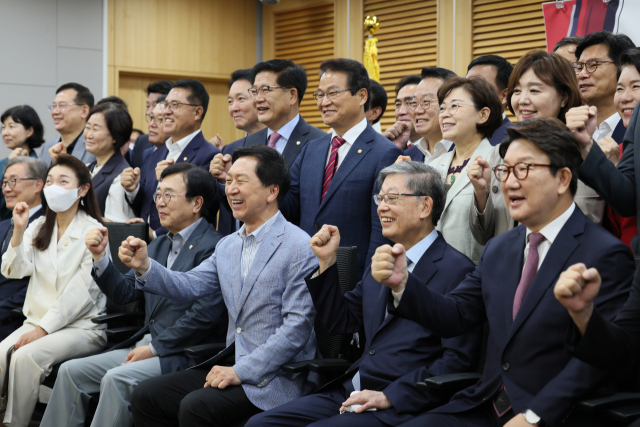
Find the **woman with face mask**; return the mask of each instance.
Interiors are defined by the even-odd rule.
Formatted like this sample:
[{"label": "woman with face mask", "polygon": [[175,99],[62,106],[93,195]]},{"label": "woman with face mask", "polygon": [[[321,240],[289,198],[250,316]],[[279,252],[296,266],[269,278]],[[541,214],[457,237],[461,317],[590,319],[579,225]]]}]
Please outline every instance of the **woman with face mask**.
[{"label": "woman with face mask", "polygon": [[2,260],[2,274],[10,279],[30,276],[23,312],[26,318],[24,324],[0,343],[0,367],[3,376],[7,370],[6,355],[11,346],[15,346],[9,367],[8,402],[3,422],[12,426],[27,426],[38,399],[39,384],[50,372],[53,365],[61,361],[99,351],[106,344],[105,326],[92,323],[91,319],[105,313],[106,298],[91,278],[92,257],[83,239],[90,229],[101,226],[101,219],[89,171],[81,161],[70,155],[60,154],[49,168],[44,193],[48,206],[46,215],[35,220],[29,226],[29,205],[20,201],[13,210],[14,232]]}]

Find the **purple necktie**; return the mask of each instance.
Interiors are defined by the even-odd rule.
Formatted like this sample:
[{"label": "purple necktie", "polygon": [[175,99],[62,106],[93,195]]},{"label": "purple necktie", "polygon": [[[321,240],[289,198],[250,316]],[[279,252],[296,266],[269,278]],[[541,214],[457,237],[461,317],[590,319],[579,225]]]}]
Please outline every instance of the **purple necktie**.
[{"label": "purple necktie", "polygon": [[271,148],[276,149],[276,143],[280,136],[278,133],[275,132],[270,135],[268,145]]},{"label": "purple necktie", "polygon": [[513,318],[514,320],[520,308],[525,296],[531,285],[537,273],[539,261],[538,246],[545,238],[542,234],[535,232],[529,234],[529,248],[525,265],[514,299],[513,308]]}]

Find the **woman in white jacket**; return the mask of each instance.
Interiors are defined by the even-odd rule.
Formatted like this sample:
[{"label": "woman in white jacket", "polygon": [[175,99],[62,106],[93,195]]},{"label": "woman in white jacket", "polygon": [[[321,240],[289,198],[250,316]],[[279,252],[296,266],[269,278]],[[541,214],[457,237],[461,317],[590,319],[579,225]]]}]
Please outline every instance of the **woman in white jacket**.
[{"label": "woman in white jacket", "polygon": [[106,299],[91,277],[92,258],[84,242],[85,233],[100,225],[100,214],[88,169],[81,161],[70,155],[61,154],[49,168],[44,193],[48,206],[47,213],[27,227],[29,208],[24,202],[17,203],[13,211],[14,233],[8,248],[2,259],[2,274],[12,279],[31,276],[23,309],[26,320],[22,326],[0,343],[0,378],[6,373],[6,354],[12,345],[16,347],[9,368],[8,401],[3,424],[10,426],[27,426],[37,402],[39,386],[55,363],[101,350],[107,340],[103,327],[90,322],[93,317],[104,314]]}]

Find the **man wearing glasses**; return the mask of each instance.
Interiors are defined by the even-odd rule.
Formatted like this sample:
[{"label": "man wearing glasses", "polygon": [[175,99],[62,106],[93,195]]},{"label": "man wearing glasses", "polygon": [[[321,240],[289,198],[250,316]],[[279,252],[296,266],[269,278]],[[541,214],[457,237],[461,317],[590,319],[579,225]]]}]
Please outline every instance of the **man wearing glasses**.
[{"label": "man wearing glasses", "polygon": [[89,89],[79,83],[68,83],[58,87],[54,100],[48,107],[51,113],[55,130],[59,133],[60,137],[44,143],[38,157],[50,164],[52,159],[50,149],[54,155],[64,152],[70,154],[79,159],[84,163],[88,164],[96,160],[94,155],[86,151],[83,133],[89,112],[94,105],[94,98]]},{"label": "man wearing glasses", "polygon": [[384,136],[393,142],[399,149],[404,150],[417,143],[420,138],[414,126],[414,112],[409,106],[409,101],[413,99],[414,93],[421,80],[421,76],[417,75],[408,75],[399,80],[395,87],[396,96],[395,103],[395,115],[396,123],[391,126],[384,132]]}]

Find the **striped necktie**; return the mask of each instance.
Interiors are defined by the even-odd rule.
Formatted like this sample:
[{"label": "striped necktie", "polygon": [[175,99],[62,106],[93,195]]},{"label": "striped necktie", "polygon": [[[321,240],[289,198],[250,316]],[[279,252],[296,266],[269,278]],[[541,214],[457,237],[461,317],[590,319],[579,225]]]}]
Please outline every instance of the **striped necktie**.
[{"label": "striped necktie", "polygon": [[329,160],[326,167],[324,176],[322,196],[321,201],[323,200],[329,188],[331,182],[334,176],[337,169],[338,161],[338,150],[346,141],[343,139],[336,136],[332,139],[331,150]]}]

